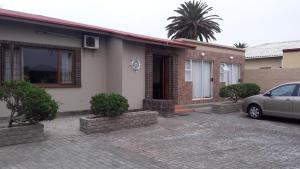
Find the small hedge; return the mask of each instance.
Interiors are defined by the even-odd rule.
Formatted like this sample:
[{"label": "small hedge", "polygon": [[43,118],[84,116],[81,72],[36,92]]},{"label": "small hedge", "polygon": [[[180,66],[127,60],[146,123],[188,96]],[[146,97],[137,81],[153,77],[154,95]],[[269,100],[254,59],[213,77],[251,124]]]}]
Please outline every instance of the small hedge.
[{"label": "small hedge", "polygon": [[118,94],[113,93],[111,94],[98,94],[92,97],[91,101],[90,101],[92,113],[98,116],[107,117],[114,117],[122,115],[123,113],[128,111],[128,106],[129,108],[128,102],[126,98]]},{"label": "small hedge", "polygon": [[43,89],[24,81],[5,81],[0,88],[0,101],[6,102],[7,107],[11,112],[9,120],[9,128],[15,123],[29,123],[31,124],[46,120],[53,120],[56,116],[58,109],[58,105],[56,101]]},{"label": "small hedge", "polygon": [[245,98],[251,96],[256,95],[260,93],[260,88],[257,84],[251,83],[245,83],[241,84],[237,84],[225,86],[221,88],[219,93],[220,97],[226,98],[230,98],[233,102],[237,102],[239,98]]}]

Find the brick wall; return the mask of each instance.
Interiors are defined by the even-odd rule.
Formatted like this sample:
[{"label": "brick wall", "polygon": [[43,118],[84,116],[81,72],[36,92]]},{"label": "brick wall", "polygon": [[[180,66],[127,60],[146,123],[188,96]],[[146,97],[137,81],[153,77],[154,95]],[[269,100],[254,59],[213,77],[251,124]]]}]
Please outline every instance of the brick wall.
[{"label": "brick wall", "polygon": [[[179,54],[178,61],[178,87],[177,92],[178,96],[176,100],[177,104],[188,104],[205,103],[215,101],[220,101],[221,99],[219,96],[219,89],[222,85],[222,83],[220,83],[220,65],[221,63],[225,63],[240,64],[241,66],[241,79],[243,82],[243,76],[244,64],[245,62],[243,53],[239,54],[235,54],[223,52],[218,52],[202,50],[194,50],[184,49],[179,51],[178,56]],[[191,59],[209,61],[212,63],[213,71],[213,99],[193,100],[192,97],[192,85],[194,85],[190,82],[185,82],[185,60],[188,60]],[[205,54],[203,57],[201,54],[203,51]],[[235,57],[231,60],[230,58],[231,56]]]},{"label": "brick wall", "polygon": [[[153,55],[157,55],[168,56],[170,60],[169,77],[170,77],[169,82],[169,95],[168,99],[174,100],[175,104],[186,104],[203,103],[222,100],[219,96],[219,89],[223,84],[219,82],[220,76],[220,64],[223,63],[241,64],[241,81],[243,81],[243,73],[245,63],[244,54],[243,52],[239,52],[228,50],[223,49],[221,50],[209,48],[193,50],[191,49],[177,49],[169,48],[154,46],[147,46],[146,54],[145,69],[146,69],[145,74],[146,85],[145,96],[146,99],[152,99],[153,91]],[[193,87],[191,82],[185,82],[185,61],[190,59],[210,61],[212,63],[213,71],[213,99],[193,100],[192,97],[192,91]],[[202,52],[206,52],[204,56],[201,55]],[[233,59],[229,58],[233,55]]]},{"label": "brick wall", "polygon": [[144,109],[148,110],[157,111],[160,113],[158,114],[164,117],[172,117],[174,114],[175,108],[175,104],[174,100],[167,100],[149,99],[144,99],[143,101],[143,105]]},{"label": "brick wall", "polygon": [[41,124],[34,124],[36,125],[17,126],[9,128],[5,127],[0,127],[0,147],[5,146],[18,144],[34,142],[41,141],[45,140],[44,133],[44,126]]},{"label": "brick wall", "polygon": [[80,118],[80,130],[85,133],[88,134],[100,132],[106,132],[124,129],[128,128],[141,127],[147,126],[158,123],[158,112],[152,111],[141,111],[139,112],[129,112],[122,115],[118,117],[113,118],[105,117],[94,118],[84,117]]},{"label": "brick wall", "polygon": [[149,51],[146,51],[145,58],[145,98],[148,99],[152,99],[153,97],[153,52]]},{"label": "brick wall", "polygon": [[261,88],[261,92],[264,92],[274,87],[283,83],[291,82],[296,81],[300,81],[300,68],[293,68],[289,69],[265,69],[249,70],[245,70],[244,77],[244,82],[253,83],[254,83],[258,84]]},{"label": "brick wall", "polygon": [[146,48],[145,59],[145,82],[146,80],[145,89],[145,98],[148,99],[152,99],[153,97],[153,56],[156,55],[162,56],[168,58],[169,66],[169,83],[169,89],[167,98],[172,100],[177,98],[177,88],[178,90],[177,83],[177,79],[178,75],[177,70],[178,72],[177,66],[177,62],[178,58],[177,51],[175,48],[169,48],[157,46],[148,45]]}]

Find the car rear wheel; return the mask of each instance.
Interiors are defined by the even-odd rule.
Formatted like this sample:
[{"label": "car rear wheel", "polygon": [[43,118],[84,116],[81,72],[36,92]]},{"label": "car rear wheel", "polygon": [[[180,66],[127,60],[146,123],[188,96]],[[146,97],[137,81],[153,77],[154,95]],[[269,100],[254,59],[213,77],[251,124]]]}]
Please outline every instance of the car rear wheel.
[{"label": "car rear wheel", "polygon": [[249,104],[248,111],[249,117],[253,119],[261,119],[262,117],[262,111],[260,107],[261,106],[259,106],[255,104],[251,104],[250,106]]}]

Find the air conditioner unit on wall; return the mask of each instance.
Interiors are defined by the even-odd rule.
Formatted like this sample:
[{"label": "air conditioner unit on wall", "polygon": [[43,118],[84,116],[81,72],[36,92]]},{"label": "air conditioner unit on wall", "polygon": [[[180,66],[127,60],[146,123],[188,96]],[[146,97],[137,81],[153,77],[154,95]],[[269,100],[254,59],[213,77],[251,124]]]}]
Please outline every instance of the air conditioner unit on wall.
[{"label": "air conditioner unit on wall", "polygon": [[84,48],[93,49],[99,49],[99,37],[96,36],[84,35],[83,46]]}]

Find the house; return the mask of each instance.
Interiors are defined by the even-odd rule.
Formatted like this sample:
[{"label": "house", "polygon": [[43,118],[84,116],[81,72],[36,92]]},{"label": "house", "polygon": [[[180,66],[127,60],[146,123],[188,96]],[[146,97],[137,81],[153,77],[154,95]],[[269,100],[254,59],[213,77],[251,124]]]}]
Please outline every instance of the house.
[{"label": "house", "polygon": [[[176,40],[166,40],[84,24],[43,16],[8,10],[0,9],[0,38],[1,50],[0,77],[1,81],[8,80],[26,80],[38,86],[42,87],[56,99],[60,102],[60,112],[68,112],[88,110],[90,98],[95,94],[113,92],[121,94],[128,99],[131,110],[138,109],[154,109],[163,113],[173,112],[175,104],[189,104],[216,101],[220,99],[218,95],[220,85],[238,83],[243,80],[244,56],[244,50],[225,46],[182,39]],[[0,116],[5,116],[7,111],[4,104],[0,104]]]},{"label": "house", "polygon": [[288,42],[268,43],[247,48],[245,53],[246,59],[245,69],[266,69],[287,68],[300,68],[300,63],[299,65],[300,58],[300,54],[299,50],[300,46],[300,41],[286,41]]}]

